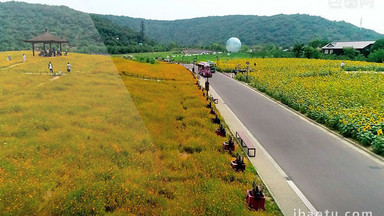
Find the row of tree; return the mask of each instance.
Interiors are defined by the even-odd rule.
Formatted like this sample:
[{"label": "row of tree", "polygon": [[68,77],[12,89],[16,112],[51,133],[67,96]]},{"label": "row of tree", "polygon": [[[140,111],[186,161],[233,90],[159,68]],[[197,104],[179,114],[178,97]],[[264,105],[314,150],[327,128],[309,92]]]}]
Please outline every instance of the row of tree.
[{"label": "row of tree", "polygon": [[296,57],[312,58],[319,59],[319,58],[324,59],[335,59],[348,60],[367,61],[374,62],[383,63],[384,59],[384,39],[380,39],[374,43],[370,49],[361,52],[351,47],[344,47],[341,55],[330,54],[324,54],[320,51],[322,47],[330,42],[326,40],[315,40],[311,42],[307,45],[296,43],[293,48],[292,51]]},{"label": "row of tree", "polygon": [[[250,47],[244,44],[240,52],[248,52],[252,57],[256,57],[281,58],[301,58],[318,59],[347,60],[366,61],[382,63],[384,62],[384,39],[379,40],[375,42],[371,48],[363,52],[359,52],[359,51],[349,47],[344,48],[341,55],[331,54],[323,54],[321,48],[331,42],[331,41],[324,39],[315,39],[307,44],[301,43],[297,43],[292,47],[279,47],[273,44],[269,44]],[[225,44],[219,43],[213,43],[206,46],[199,46],[198,48],[211,50],[221,52],[226,52]]]}]

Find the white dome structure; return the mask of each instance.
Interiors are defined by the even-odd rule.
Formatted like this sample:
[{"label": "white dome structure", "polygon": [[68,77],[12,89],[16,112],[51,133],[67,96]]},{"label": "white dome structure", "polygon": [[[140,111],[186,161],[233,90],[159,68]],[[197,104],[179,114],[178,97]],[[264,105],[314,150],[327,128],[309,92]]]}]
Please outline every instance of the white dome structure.
[{"label": "white dome structure", "polygon": [[238,38],[234,37],[232,37],[227,41],[226,46],[226,48],[228,52],[236,52],[240,51],[241,47],[241,42]]}]

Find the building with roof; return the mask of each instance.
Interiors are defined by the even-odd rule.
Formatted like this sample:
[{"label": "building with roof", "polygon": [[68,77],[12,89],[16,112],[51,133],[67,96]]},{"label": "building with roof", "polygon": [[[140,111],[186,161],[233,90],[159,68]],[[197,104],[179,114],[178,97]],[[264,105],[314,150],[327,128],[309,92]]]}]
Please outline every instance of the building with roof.
[{"label": "building with roof", "polygon": [[49,44],[50,50],[52,50],[52,44],[59,44],[60,50],[61,53],[62,51],[62,44],[67,43],[68,43],[68,41],[53,35],[46,29],[44,33],[38,36],[28,40],[25,40],[25,42],[30,43],[32,44],[33,54],[34,57],[35,55],[35,44],[43,44],[43,48],[44,52],[46,50],[45,45],[48,44]]},{"label": "building with roof", "polygon": [[374,41],[356,41],[354,42],[334,42],[330,43],[323,47],[322,48],[322,52],[325,54],[334,54],[339,55],[343,54],[343,49],[349,47],[354,49],[358,51],[363,54],[368,54],[372,45],[376,42]]}]

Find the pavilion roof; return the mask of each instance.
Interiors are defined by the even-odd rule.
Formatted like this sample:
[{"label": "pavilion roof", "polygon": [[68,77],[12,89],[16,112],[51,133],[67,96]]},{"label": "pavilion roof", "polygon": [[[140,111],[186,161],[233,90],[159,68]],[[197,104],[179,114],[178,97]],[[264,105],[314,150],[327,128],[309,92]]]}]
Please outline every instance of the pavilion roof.
[{"label": "pavilion roof", "polygon": [[46,30],[44,33],[36,37],[32,38],[28,40],[25,40],[25,42],[32,43],[68,43],[68,41],[60,38],[51,34],[51,33]]}]

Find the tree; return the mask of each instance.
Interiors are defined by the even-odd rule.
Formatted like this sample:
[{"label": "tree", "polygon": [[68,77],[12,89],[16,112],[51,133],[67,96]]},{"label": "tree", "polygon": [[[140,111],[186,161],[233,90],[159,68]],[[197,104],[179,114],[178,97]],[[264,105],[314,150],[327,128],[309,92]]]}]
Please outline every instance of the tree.
[{"label": "tree", "polygon": [[381,49],[377,50],[371,53],[368,57],[368,61],[382,63],[384,63],[384,49]]},{"label": "tree", "polygon": [[371,48],[371,52],[376,51],[382,49],[384,49],[384,39],[379,39],[381,40],[378,40],[373,44]]},{"label": "tree", "polygon": [[351,47],[346,47],[344,48],[343,49],[343,55],[348,58],[352,60],[360,53],[358,51]]},{"label": "tree", "polygon": [[168,44],[168,50],[172,50],[176,49],[180,47],[180,45],[179,45],[175,42],[174,41],[170,41]]},{"label": "tree", "polygon": [[320,58],[321,52],[316,48],[314,48],[310,46],[306,46],[305,48],[304,46],[303,53],[304,51],[304,56],[307,58],[312,58],[316,59]]},{"label": "tree", "polygon": [[294,53],[295,57],[299,58],[300,57],[302,56],[304,49],[304,44],[296,43],[293,48],[292,51]]},{"label": "tree", "polygon": [[224,52],[226,48],[224,44],[220,43],[213,43],[211,44],[207,47],[209,50],[210,50],[222,52]]},{"label": "tree", "polygon": [[243,52],[244,53],[249,51],[249,47],[246,45],[242,45],[240,52]]},{"label": "tree", "polygon": [[329,43],[330,43],[330,41],[325,39],[314,39],[316,40],[311,40],[313,41],[309,42],[308,46],[315,48],[321,48]]}]

